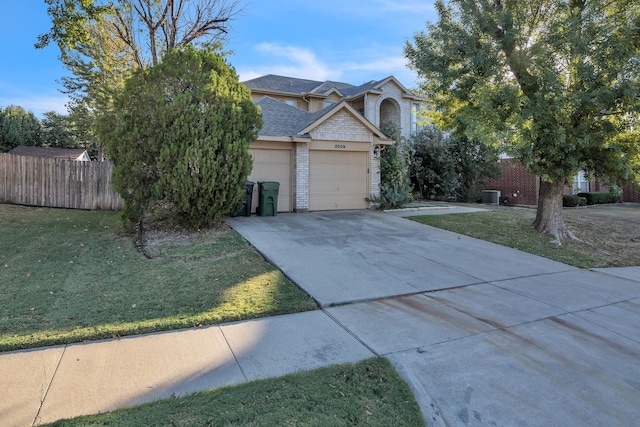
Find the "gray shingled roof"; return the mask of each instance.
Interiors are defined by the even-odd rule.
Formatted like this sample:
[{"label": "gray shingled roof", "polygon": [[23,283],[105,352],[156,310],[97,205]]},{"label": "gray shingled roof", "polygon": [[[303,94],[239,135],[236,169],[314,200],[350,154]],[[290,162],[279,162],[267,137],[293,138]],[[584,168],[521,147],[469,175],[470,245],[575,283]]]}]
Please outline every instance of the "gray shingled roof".
[{"label": "gray shingled roof", "polygon": [[308,93],[312,91],[324,82],[310,80],[300,79],[269,74],[261,77],[246,81],[243,83],[250,89],[255,89],[270,90],[295,94]]},{"label": "gray shingled roof", "polygon": [[266,90],[296,94],[311,93],[321,95],[328,94],[332,89],[336,89],[345,96],[353,96],[361,94],[374,89],[381,82],[385,80],[373,80],[358,86],[353,85],[348,83],[332,81],[318,81],[301,79],[271,74],[243,82],[249,89],[258,90]]},{"label": "gray shingled roof", "polygon": [[354,87],[353,85],[347,83],[331,81],[327,81],[323,82],[319,82],[320,84],[309,93],[320,94],[325,94],[333,89],[337,89],[339,91],[344,94],[346,90],[348,90]]},{"label": "gray shingled roof", "polygon": [[345,82],[308,80],[270,74],[243,82],[250,89],[267,90],[294,94],[311,93],[323,95],[335,88],[343,94],[354,94],[363,93],[367,90],[369,90],[379,83],[379,81],[371,81],[359,86],[356,86]]},{"label": "gray shingled roof", "polygon": [[353,86],[349,88],[342,92],[346,96],[352,96],[364,93],[371,90],[381,82],[381,81],[372,80],[372,81],[363,84],[359,86]]},{"label": "gray shingled roof", "polygon": [[335,104],[313,113],[308,112],[266,96],[256,102],[256,105],[260,106],[262,112],[263,126],[259,133],[260,136],[270,136],[279,137],[284,136],[288,137],[293,136],[301,137],[300,132],[339,105]]},{"label": "gray shingled roof", "polygon": [[60,159],[76,159],[82,155],[85,151],[84,149],[55,148],[27,146],[17,146],[8,153],[19,155],[37,157],[55,158]]}]

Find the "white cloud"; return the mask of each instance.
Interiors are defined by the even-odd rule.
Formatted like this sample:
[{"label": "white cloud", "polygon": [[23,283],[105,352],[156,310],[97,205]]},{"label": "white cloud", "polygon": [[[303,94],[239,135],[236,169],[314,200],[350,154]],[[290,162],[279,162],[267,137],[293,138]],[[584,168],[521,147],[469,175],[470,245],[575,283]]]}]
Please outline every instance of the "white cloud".
[{"label": "white cloud", "polygon": [[[273,74],[320,81],[329,80],[344,81],[355,84],[359,84],[367,81],[380,79],[393,75],[410,88],[415,82],[416,78],[415,73],[406,67],[407,59],[401,56],[385,56],[384,49],[369,49],[357,52],[350,52],[348,60],[344,60],[332,58],[322,58],[311,49],[273,43],[261,43],[254,48],[262,58],[252,57],[252,63],[261,65],[239,66],[238,71],[241,82],[268,74]],[[266,60],[261,59],[266,56]]]},{"label": "white cloud", "polygon": [[258,44],[255,48],[259,55],[270,58],[265,64],[250,70],[243,70],[239,71],[242,80],[247,80],[261,75],[270,74],[276,74],[322,81],[329,79],[336,78],[336,72],[329,67],[317,57],[315,53],[309,49],[286,45],[265,42]]}]

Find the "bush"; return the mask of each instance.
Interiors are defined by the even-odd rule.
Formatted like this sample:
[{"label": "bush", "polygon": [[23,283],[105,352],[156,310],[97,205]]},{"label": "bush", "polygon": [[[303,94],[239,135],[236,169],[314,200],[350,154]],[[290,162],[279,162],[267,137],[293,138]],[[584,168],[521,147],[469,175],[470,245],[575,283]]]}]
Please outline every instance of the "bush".
[{"label": "bush", "polygon": [[464,202],[471,202],[475,200],[479,192],[486,187],[485,178],[490,178],[497,179],[501,174],[501,170],[498,164],[498,153],[496,149],[485,144],[471,140],[464,136],[460,136],[451,138],[450,145],[450,152],[455,161],[459,182],[459,187],[457,191],[457,199]]},{"label": "bush", "polygon": [[365,199],[369,202],[379,203],[379,209],[392,209],[400,207],[412,200],[411,193],[411,187],[406,183],[399,185],[395,184],[393,185],[384,183],[380,185],[380,196],[370,199]]},{"label": "bush", "polygon": [[564,195],[563,198],[563,207],[570,207],[585,206],[587,202],[587,201],[585,197],[581,197],[577,195]]},{"label": "bush", "polygon": [[450,151],[450,140],[447,134],[435,127],[431,126],[424,129],[412,138],[410,142],[410,161],[409,174],[412,185],[422,198],[431,199],[431,198],[444,200],[449,199],[455,199],[461,184],[456,169],[456,162]]},{"label": "bush", "polygon": [[471,140],[464,136],[451,136],[434,126],[429,126],[413,137],[409,143],[409,177],[415,191],[420,193],[421,197],[447,200],[454,199],[467,202],[475,200],[484,183],[483,179],[487,177],[497,178],[501,172],[496,162],[498,158],[496,150],[484,144]]},{"label": "bush", "polygon": [[616,194],[609,192],[582,192],[577,194],[577,196],[584,197],[587,205],[603,204],[612,203],[617,203]]},{"label": "bush", "polygon": [[379,203],[381,208],[388,209],[398,207],[410,201],[412,194],[411,188],[407,183],[407,163],[405,157],[405,148],[403,144],[399,126],[395,123],[390,121],[385,121],[381,123],[381,129],[385,134],[396,142],[392,145],[388,146],[380,153],[380,170],[381,174],[380,197],[374,200]]},{"label": "bush", "polygon": [[237,75],[221,56],[211,51],[189,47],[183,50],[169,51],[159,65],[138,71],[127,81],[124,89],[115,98],[115,110],[100,119],[99,126],[101,137],[105,141],[108,155],[115,165],[113,184],[125,201],[124,217],[135,225],[141,225],[149,218],[162,216],[168,222],[195,229],[208,226],[237,211],[237,207],[245,196],[245,181],[253,166],[247,147],[256,137],[261,124],[259,109],[252,103],[249,90],[239,82]]}]

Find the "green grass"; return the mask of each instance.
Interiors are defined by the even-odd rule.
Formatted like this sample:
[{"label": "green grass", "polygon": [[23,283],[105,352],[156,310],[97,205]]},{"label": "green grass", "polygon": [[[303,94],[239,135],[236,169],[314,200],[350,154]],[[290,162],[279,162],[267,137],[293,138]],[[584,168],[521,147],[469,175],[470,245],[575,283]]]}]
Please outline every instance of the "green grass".
[{"label": "green grass", "polygon": [[560,246],[552,242],[552,236],[539,233],[532,226],[536,211],[529,208],[495,207],[483,212],[461,214],[420,216],[410,218],[418,222],[517,249],[581,268],[612,267],[640,265],[640,206],[628,205],[613,205],[581,209],[567,209],[562,212],[567,224],[581,241],[564,240]]},{"label": "green grass", "polygon": [[356,364],[340,365],[301,373],[193,394],[183,398],[169,399],[103,414],[59,421],[50,425],[59,427],[92,426],[252,426],[381,426],[426,426],[420,410],[409,388],[385,358],[374,358]]},{"label": "green grass", "polygon": [[154,259],[147,259],[135,248],[132,236],[123,234],[118,213],[20,207],[0,204],[0,351],[91,340],[218,323],[316,309],[314,301],[285,277],[279,270],[267,262],[234,231],[225,227],[188,236],[157,241],[149,250]]}]

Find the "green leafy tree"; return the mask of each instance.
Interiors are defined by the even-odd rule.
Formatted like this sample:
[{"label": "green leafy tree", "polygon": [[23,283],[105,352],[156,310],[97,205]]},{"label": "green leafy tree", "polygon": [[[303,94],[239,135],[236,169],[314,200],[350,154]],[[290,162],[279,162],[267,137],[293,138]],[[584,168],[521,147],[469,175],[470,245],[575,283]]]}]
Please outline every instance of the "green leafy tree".
[{"label": "green leafy tree", "polygon": [[45,146],[57,148],[80,148],[80,147],[75,138],[75,137],[70,128],[69,117],[58,113],[54,111],[44,112],[44,117],[41,122],[42,126],[42,141]]},{"label": "green leafy tree", "polygon": [[256,139],[261,123],[260,111],[252,102],[248,89],[238,81],[237,75],[221,56],[211,51],[188,47],[182,50],[169,51],[162,62],[147,69],[139,69],[125,84],[124,90],[114,98],[114,110],[99,120],[99,135],[106,143],[107,154],[115,165],[113,184],[125,201],[124,216],[133,223],[142,226],[147,214],[161,214],[173,221],[192,228],[205,227],[236,211],[244,196],[244,185],[252,166],[248,148],[249,142]]},{"label": "green leafy tree", "polygon": [[466,202],[472,202],[478,199],[479,194],[485,184],[485,178],[499,178],[501,171],[497,163],[499,154],[495,148],[486,144],[470,139],[464,135],[455,135],[450,139],[449,146],[449,152],[454,161],[455,167],[459,182],[459,186],[456,192],[458,200]]},{"label": "green leafy tree", "polygon": [[380,158],[381,183],[391,185],[400,186],[406,182],[407,178],[407,172],[406,163],[404,160],[404,152],[401,134],[399,125],[392,121],[385,121],[381,123],[380,128],[382,132],[394,141],[394,144],[387,146],[381,151]]},{"label": "green leafy tree", "polygon": [[112,109],[113,94],[119,90],[134,70],[152,65],[157,65],[167,51],[198,43],[213,46],[222,40],[230,21],[239,10],[237,1],[215,0],[45,0],[52,23],[51,29],[38,37],[36,47],[42,48],[53,42],[59,47],[61,60],[72,76],[62,78],[63,91],[71,97],[69,108],[76,131],[91,152],[100,160],[103,156],[104,146],[96,136],[95,129],[97,117]]},{"label": "green leafy tree", "polygon": [[27,111],[18,106],[11,105],[3,109],[0,106],[0,152],[7,152],[18,146],[26,145],[27,146],[42,146],[42,130],[40,122],[31,111]]},{"label": "green leafy tree", "polygon": [[68,119],[69,131],[73,133],[75,139],[80,147],[86,149],[91,158],[100,161],[104,161],[104,144],[98,137],[96,131],[96,115],[90,105],[92,100],[88,97],[79,102],[73,100],[66,106],[69,112]]},{"label": "green leafy tree", "polygon": [[432,125],[424,128],[411,138],[409,145],[410,149],[410,157],[409,176],[414,188],[419,192],[421,197],[429,199],[433,198],[443,200],[456,198],[460,183],[455,158],[451,155],[450,138],[446,133]]},{"label": "green leafy tree", "polygon": [[379,157],[381,178],[380,183],[380,207],[386,209],[398,207],[411,201],[412,196],[410,187],[407,182],[408,181],[406,157],[406,152],[398,124],[392,121],[385,121],[381,123],[380,130],[395,142],[393,144],[385,147],[381,152]]},{"label": "green leafy tree", "polygon": [[437,107],[442,123],[474,140],[501,145],[502,149],[520,159],[526,168],[541,178],[538,209],[534,225],[537,230],[553,235],[558,243],[563,239],[574,237],[562,219],[562,191],[567,181],[581,169],[600,177],[637,178],[638,170],[633,170],[633,159],[637,159],[640,103],[640,6],[636,1],[536,0],[528,1],[482,0],[439,0],[435,3],[440,20],[427,26],[427,31],[416,34],[414,41],[405,45],[405,53],[411,65],[424,80],[422,87]]}]

